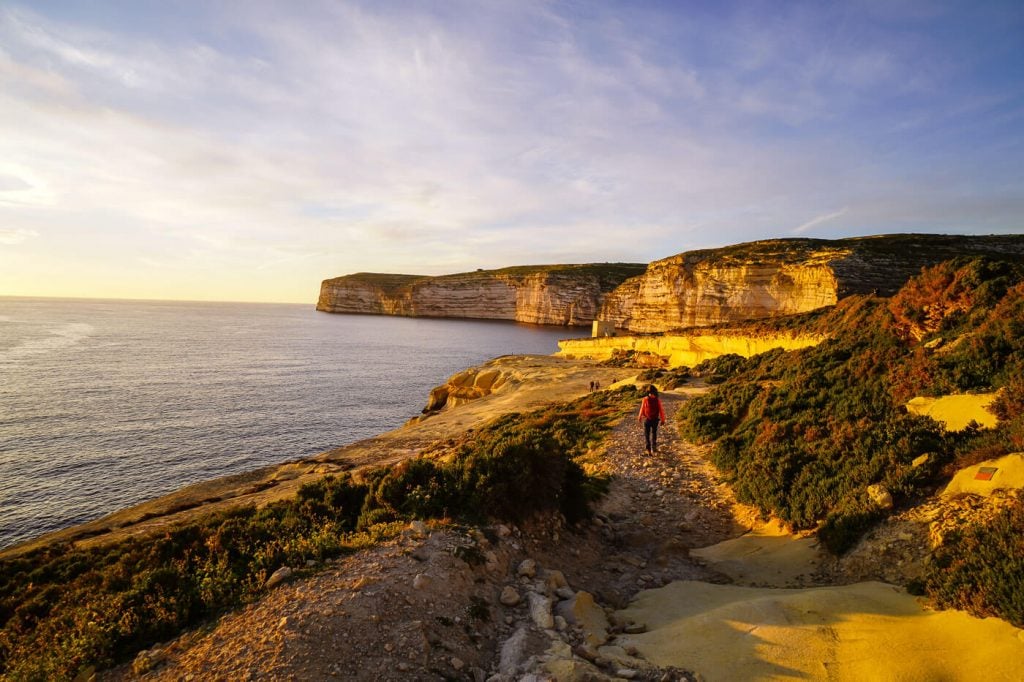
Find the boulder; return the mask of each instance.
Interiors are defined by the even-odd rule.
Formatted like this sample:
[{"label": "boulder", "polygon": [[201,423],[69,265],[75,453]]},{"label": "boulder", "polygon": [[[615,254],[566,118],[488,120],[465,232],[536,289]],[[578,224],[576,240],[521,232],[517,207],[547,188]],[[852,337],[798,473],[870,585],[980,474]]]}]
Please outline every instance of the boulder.
[{"label": "boulder", "polygon": [[893,506],[893,499],[891,493],[883,485],[877,484],[868,485],[867,492],[869,497],[875,505],[883,509],[891,509]]},{"label": "boulder", "polygon": [[521,601],[521,597],[518,591],[515,587],[509,585],[504,587],[500,595],[499,600],[503,605],[510,606],[515,606]]},{"label": "boulder", "polygon": [[550,629],[554,627],[554,619],[552,613],[552,604],[550,599],[546,596],[531,592],[528,596],[530,613],[532,619],[537,626],[543,629]]},{"label": "boulder", "polygon": [[579,591],[570,599],[560,602],[556,608],[558,615],[564,617],[568,623],[582,628],[585,642],[589,645],[595,647],[603,645],[608,639],[608,630],[609,624],[604,610],[595,602],[593,597],[589,592]]},{"label": "boulder", "polygon": [[500,674],[508,676],[514,676],[525,655],[527,640],[527,632],[524,627],[520,627],[516,632],[505,641],[502,646],[500,651],[498,668]]},{"label": "boulder", "polygon": [[291,577],[294,570],[286,566],[282,566],[273,573],[267,580],[264,586],[265,588],[269,589],[274,587]]}]

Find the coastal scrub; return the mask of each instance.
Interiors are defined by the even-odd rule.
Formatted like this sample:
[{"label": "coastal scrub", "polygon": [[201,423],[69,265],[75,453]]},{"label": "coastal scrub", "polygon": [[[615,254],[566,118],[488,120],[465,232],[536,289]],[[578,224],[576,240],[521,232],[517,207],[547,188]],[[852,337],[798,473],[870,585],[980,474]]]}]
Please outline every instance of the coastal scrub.
[{"label": "coastal scrub", "polygon": [[[890,300],[872,296],[847,298],[827,314],[806,318],[811,331],[831,330],[831,338],[817,346],[787,353],[769,352],[747,359],[722,357],[711,368],[717,387],[681,409],[682,429],[691,438],[713,444],[711,456],[717,467],[731,475],[738,498],[801,529],[817,528],[823,544],[834,553],[844,552],[889,511],[870,498],[867,486],[880,485],[901,505],[927,494],[955,469],[969,462],[1011,452],[1021,444],[1022,426],[1013,414],[1024,352],[1024,266],[963,258],[924,271]],[[1005,397],[996,402],[1004,417],[992,433],[973,429],[947,435],[935,421],[908,414],[903,405],[908,396],[930,392],[993,391],[1004,387]],[[926,464],[915,466],[914,461],[927,453]]]},{"label": "coastal scrub", "polygon": [[602,477],[586,473],[586,454],[630,408],[636,392],[629,388],[616,392],[603,392],[526,414],[506,415],[465,436],[441,457],[419,457],[394,466],[374,469],[361,476],[330,476],[302,487],[294,498],[259,507],[242,507],[182,526],[160,535],[87,549],[57,544],[0,563],[0,676],[11,679],[70,679],[88,668],[103,669],[264,594],[268,578],[282,566],[302,569],[395,535],[408,519],[521,520],[538,513],[559,512],[572,522],[588,515],[588,502],[603,489]]}]

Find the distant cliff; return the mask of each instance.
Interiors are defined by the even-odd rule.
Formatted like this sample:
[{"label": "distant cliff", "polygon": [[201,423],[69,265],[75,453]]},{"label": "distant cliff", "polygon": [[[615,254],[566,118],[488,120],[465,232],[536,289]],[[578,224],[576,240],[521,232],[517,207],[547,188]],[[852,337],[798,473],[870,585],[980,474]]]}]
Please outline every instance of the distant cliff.
[{"label": "distant cliff", "polygon": [[832,305],[847,294],[876,292],[888,297],[923,267],[959,256],[987,255],[1018,260],[1024,258],[1024,235],[976,237],[937,235],[887,235],[839,240],[781,239],[752,242],[723,248],[687,252],[650,263],[645,274],[629,279],[605,298],[598,319],[613,322],[617,328],[646,333],[792,314]]},{"label": "distant cliff", "polygon": [[910,234],[830,240],[794,238],[759,241],[715,249],[689,251],[644,265],[613,264],[526,266],[432,277],[409,275],[359,273],[323,281],[317,310],[340,313],[364,313],[410,316],[497,319],[552,325],[585,325],[596,319],[612,322],[615,327],[632,332],[651,333],[800,313],[831,305],[849,294],[877,292],[888,297],[924,267],[960,256],[986,255],[1005,259],[1024,260],[1024,235],[964,236]]},{"label": "distant cliff", "polygon": [[322,281],[317,310],[338,313],[363,313],[408,316],[515,320],[521,322],[555,325],[588,325],[594,320],[605,296],[626,280],[644,272],[646,266],[639,264],[610,263],[579,265],[522,266],[433,277],[410,275],[359,273]]}]

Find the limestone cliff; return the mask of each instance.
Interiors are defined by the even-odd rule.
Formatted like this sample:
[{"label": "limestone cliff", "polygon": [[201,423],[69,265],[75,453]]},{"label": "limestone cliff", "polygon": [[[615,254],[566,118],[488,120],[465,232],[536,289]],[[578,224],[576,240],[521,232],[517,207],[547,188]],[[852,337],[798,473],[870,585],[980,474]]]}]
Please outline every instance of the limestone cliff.
[{"label": "limestone cliff", "polygon": [[882,295],[891,295],[923,267],[959,256],[982,255],[1018,259],[1024,258],[1024,235],[977,237],[937,235],[885,235],[841,240],[783,239],[760,241],[723,248],[687,252],[650,263],[645,274],[629,279],[606,297],[598,317],[619,328],[644,333],[793,314],[832,305],[848,294],[877,292]]},{"label": "limestone cliff", "polygon": [[600,361],[612,359],[618,354],[629,351],[659,357],[670,368],[685,366],[692,367],[704,361],[726,354],[735,354],[748,357],[778,348],[788,351],[814,346],[825,339],[822,335],[798,332],[753,332],[740,330],[718,330],[705,333],[695,330],[689,333],[673,334],[669,333],[655,336],[623,336],[596,338],[559,340],[559,356]]},{"label": "limestone cliff", "polygon": [[326,280],[322,283],[317,310],[339,313],[361,313],[429,317],[445,317],[512,320],[529,323],[573,326],[590,324],[595,318],[605,295],[628,278],[643,272],[645,265],[618,264],[527,266],[433,277],[360,273]]}]

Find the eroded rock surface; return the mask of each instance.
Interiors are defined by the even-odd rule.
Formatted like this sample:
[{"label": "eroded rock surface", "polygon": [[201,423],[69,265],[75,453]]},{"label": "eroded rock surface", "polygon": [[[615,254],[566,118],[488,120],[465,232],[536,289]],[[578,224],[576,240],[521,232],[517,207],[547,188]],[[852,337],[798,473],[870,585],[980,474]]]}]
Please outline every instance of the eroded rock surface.
[{"label": "eroded rock surface", "polygon": [[587,325],[597,318],[626,331],[646,333],[787,315],[826,307],[851,294],[891,295],[922,268],[959,256],[984,255],[1024,259],[1024,236],[885,235],[837,240],[803,239],[775,239],[682,253],[648,264],[604,264],[519,267],[432,277],[360,273],[323,281],[317,308],[326,312],[517,320],[521,322],[558,325]]},{"label": "eroded rock surface", "polygon": [[511,320],[528,323],[571,326],[588,325],[595,319],[605,295],[629,277],[643,272],[645,266],[638,264],[594,264],[589,265],[533,266],[480,271],[434,277],[364,273],[353,274],[326,280],[322,283],[317,310],[338,313],[361,313],[424,317],[444,317]]},{"label": "eroded rock surface", "polygon": [[613,323],[617,328],[644,333],[666,331],[685,327],[705,326],[800,313],[835,304],[842,296],[874,293],[891,295],[920,269],[957,256],[969,255],[1024,256],[1024,237],[1017,235],[978,237],[935,235],[885,235],[881,236],[836,240],[802,239],[778,239],[761,241],[721,248],[686,252],[650,263],[645,274],[626,281],[605,299],[598,318]]}]

